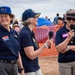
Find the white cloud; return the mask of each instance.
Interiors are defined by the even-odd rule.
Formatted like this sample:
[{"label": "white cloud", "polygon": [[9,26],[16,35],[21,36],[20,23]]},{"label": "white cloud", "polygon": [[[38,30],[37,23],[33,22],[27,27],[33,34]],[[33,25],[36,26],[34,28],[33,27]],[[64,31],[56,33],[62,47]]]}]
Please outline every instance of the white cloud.
[{"label": "white cloud", "polygon": [[24,10],[30,8],[36,11],[37,12],[41,12],[41,15],[42,17],[49,16],[49,18],[53,18],[56,14],[56,13],[60,13],[60,17],[61,16],[69,9],[75,9],[75,0],[39,0],[41,1],[37,0],[0,0],[0,6],[6,5],[11,7],[12,8],[12,12],[16,15],[16,18],[20,19],[21,16]]}]

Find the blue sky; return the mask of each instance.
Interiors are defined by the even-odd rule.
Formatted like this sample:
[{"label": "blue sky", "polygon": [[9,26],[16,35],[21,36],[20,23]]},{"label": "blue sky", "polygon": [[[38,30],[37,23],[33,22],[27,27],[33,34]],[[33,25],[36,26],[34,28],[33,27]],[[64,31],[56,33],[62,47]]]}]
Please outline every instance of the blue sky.
[{"label": "blue sky", "polygon": [[10,6],[12,9],[12,13],[15,14],[16,17],[19,21],[24,10],[30,8],[37,12],[41,12],[41,16],[39,17],[43,17],[48,16],[48,17],[53,19],[55,17],[56,13],[59,13],[62,18],[62,15],[69,9],[75,9],[75,0],[0,0],[0,6]]}]

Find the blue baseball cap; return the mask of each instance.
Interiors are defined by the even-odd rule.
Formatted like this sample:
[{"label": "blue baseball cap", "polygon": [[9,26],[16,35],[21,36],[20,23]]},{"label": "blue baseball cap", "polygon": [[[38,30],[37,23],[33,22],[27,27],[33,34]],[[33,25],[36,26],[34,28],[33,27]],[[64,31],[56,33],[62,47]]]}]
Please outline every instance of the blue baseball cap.
[{"label": "blue baseball cap", "polygon": [[22,21],[24,21],[28,19],[29,18],[33,18],[31,17],[36,18],[34,17],[39,17],[41,13],[37,13],[31,9],[28,9],[24,11],[22,15]]},{"label": "blue baseball cap", "polygon": [[1,8],[0,6],[0,14],[7,14],[11,15],[12,13],[10,7],[6,6],[2,6]]}]

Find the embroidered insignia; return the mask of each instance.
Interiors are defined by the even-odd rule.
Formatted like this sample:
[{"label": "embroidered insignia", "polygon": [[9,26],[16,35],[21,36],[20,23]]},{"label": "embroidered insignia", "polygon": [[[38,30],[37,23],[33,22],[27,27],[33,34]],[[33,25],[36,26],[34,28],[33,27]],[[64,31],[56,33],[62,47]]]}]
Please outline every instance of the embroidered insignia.
[{"label": "embroidered insignia", "polygon": [[14,37],[18,38],[17,34],[16,36],[15,34]]},{"label": "embroidered insignia", "polygon": [[1,38],[5,41],[9,40],[9,37],[7,36],[5,36]]},{"label": "embroidered insignia", "polygon": [[6,11],[6,9],[4,8],[2,8],[1,11]]}]

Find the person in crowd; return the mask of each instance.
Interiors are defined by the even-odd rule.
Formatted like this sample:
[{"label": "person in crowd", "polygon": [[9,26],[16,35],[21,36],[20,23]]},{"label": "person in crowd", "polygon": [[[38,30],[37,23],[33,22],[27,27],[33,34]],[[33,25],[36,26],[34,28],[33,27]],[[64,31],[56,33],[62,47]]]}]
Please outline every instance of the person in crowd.
[{"label": "person in crowd", "polygon": [[56,18],[55,16],[53,22],[55,26],[57,23],[58,25],[58,20],[59,14],[58,12],[56,15]]},{"label": "person in crowd", "polygon": [[63,22],[66,24],[65,20],[65,16],[67,15],[63,14]]},{"label": "person in crowd", "polygon": [[62,17],[58,17],[58,22],[57,26],[58,24],[60,28],[64,26],[64,23]]},{"label": "person in crowd", "polygon": [[[16,32],[11,29],[10,24],[14,21],[12,21],[14,17],[14,16],[11,11],[11,8],[7,6],[1,6],[0,9],[0,75],[18,75],[18,67],[19,66],[21,73],[21,75],[26,75],[24,73],[24,69],[21,61],[21,57],[19,51],[19,46],[18,39],[16,38],[18,38],[16,34]],[[18,64],[18,66],[16,65]]]},{"label": "person in crowd", "polygon": [[19,26],[18,20],[16,18],[13,22],[12,27],[14,30],[16,26]]},{"label": "person in crowd", "polygon": [[66,20],[66,25],[65,25],[56,32],[56,37],[55,41],[56,47],[58,54],[58,58],[59,72],[60,75],[75,75],[75,10],[73,9],[69,9],[66,13],[65,22]]},{"label": "person in crowd", "polygon": [[49,16],[45,16],[45,20],[46,19],[50,21],[51,20],[47,17]]},{"label": "person in crowd", "polygon": [[64,26],[64,22],[62,17],[58,17],[58,22],[56,26],[57,30],[58,30],[62,27]]},{"label": "person in crowd", "polygon": [[22,17],[22,21],[24,26],[21,30],[19,34],[19,40],[21,47],[20,53],[22,58],[22,62],[25,70],[25,75],[42,75],[42,72],[39,65],[38,61],[38,57],[41,52],[46,48],[52,47],[51,46],[51,40],[48,39],[43,45],[42,47],[41,45],[40,49],[34,35],[33,29],[36,27],[38,18],[40,15],[40,13],[36,13],[34,10],[30,9],[27,9],[23,12]]},{"label": "person in crowd", "polygon": [[17,19],[14,19],[13,24],[14,25],[19,25],[19,23]]},{"label": "person in crowd", "polygon": [[13,29],[17,32],[18,35],[21,29],[19,25],[13,25],[12,28]]}]

